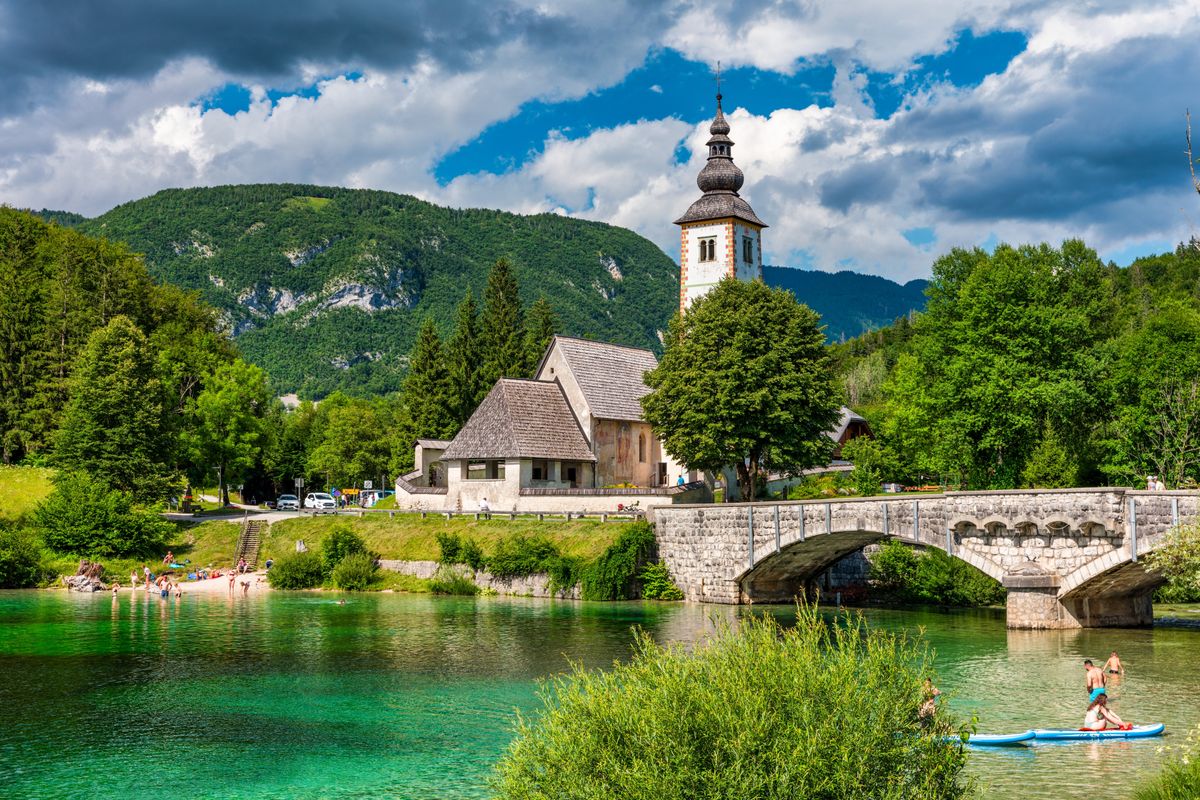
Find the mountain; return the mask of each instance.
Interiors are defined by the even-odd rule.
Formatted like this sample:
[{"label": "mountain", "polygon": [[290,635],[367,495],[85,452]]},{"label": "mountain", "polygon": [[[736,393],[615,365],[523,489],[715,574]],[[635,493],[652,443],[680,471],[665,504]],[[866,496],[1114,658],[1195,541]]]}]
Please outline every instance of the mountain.
[{"label": "mountain", "polygon": [[924,290],[928,282],[924,280],[912,280],[902,285],[885,278],[846,271],[832,273],[764,265],[764,281],[770,285],[791,290],[797,299],[820,313],[829,342],[838,342],[890,324],[896,319],[925,306]]},{"label": "mountain", "polygon": [[280,392],[294,391],[315,398],[339,388],[375,392],[398,388],[418,326],[429,315],[444,335],[450,334],[456,306],[469,289],[480,299],[491,264],[504,255],[513,261],[523,301],[528,305],[544,293],[559,316],[564,333],[660,350],[659,334],[678,303],[678,266],[654,244],[630,230],[551,214],[524,216],[499,211],[449,209],[390,192],[285,184],[266,184],[171,190],[121,205],[94,219],[73,223],[84,232],[123,242],[144,255],[152,276],[195,291],[223,313],[245,355],[268,371]]}]

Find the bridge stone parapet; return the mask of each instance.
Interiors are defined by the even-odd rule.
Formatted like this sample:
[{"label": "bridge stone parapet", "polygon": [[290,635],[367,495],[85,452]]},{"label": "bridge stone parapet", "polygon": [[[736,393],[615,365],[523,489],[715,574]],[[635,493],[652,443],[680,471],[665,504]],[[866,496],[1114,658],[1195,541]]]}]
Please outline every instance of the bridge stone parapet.
[{"label": "bridge stone parapet", "polygon": [[1176,524],[1196,520],[1200,510],[1195,492],[1141,492],[1118,488],[945,493],[938,495],[850,498],[794,502],[682,505],[660,508],[655,512],[659,553],[689,600],[720,603],[785,602],[806,591],[834,562],[881,539],[894,538],[918,546],[937,547],[969,563],[1004,584],[1009,593],[1008,622],[1011,628],[1052,628],[1150,624],[1149,595],[1162,580],[1139,560]]}]

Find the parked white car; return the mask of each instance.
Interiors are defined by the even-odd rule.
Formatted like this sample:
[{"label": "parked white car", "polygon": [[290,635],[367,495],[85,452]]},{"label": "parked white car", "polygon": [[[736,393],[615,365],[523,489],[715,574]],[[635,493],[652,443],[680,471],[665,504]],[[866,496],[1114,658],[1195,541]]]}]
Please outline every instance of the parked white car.
[{"label": "parked white car", "polygon": [[304,503],[304,507],[311,510],[315,513],[328,512],[336,513],[337,507],[337,502],[330,494],[321,492],[307,494]]},{"label": "parked white car", "polygon": [[291,494],[284,494],[277,497],[276,510],[298,510],[300,507],[300,502],[298,496]]}]

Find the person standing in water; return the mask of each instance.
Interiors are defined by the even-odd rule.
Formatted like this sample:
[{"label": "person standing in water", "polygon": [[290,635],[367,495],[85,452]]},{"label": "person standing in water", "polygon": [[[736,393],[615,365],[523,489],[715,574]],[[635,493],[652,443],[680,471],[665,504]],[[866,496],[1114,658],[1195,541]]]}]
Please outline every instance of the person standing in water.
[{"label": "person standing in water", "polygon": [[932,720],[936,713],[936,698],[941,694],[939,689],[935,686],[930,678],[926,678],[923,683],[923,695],[924,699],[919,708],[918,713],[918,718],[924,725]]},{"label": "person standing in water", "polygon": [[1122,663],[1116,651],[1112,651],[1111,655],[1104,665],[1104,672],[1113,675],[1119,675],[1123,674],[1123,668]]},{"label": "person standing in water", "polygon": [[1102,671],[1096,667],[1090,659],[1085,659],[1084,664],[1086,674],[1085,687],[1089,694],[1089,702],[1094,703],[1098,696],[1106,694],[1106,684],[1105,677]]}]

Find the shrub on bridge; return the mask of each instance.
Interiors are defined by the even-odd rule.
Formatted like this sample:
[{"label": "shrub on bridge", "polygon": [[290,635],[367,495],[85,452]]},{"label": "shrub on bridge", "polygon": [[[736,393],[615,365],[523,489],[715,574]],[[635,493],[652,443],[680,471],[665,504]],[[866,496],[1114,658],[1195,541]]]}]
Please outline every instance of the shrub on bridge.
[{"label": "shrub on bridge", "polygon": [[312,551],[305,551],[284,556],[274,563],[267,574],[269,583],[273,589],[309,589],[319,587],[324,579],[324,564],[320,555]]},{"label": "shrub on bridge", "polygon": [[1158,570],[1168,581],[1159,594],[1166,602],[1192,602],[1200,600],[1200,525],[1188,525],[1172,530],[1159,547],[1145,556],[1146,562],[1154,569]]},{"label": "shrub on bridge", "polygon": [[917,713],[924,698],[921,683],[931,663],[924,646],[896,634],[869,630],[861,617],[846,617],[832,627],[811,608],[801,607],[795,628],[784,630],[770,617],[752,618],[720,629],[709,641],[690,652],[680,645],[658,646],[644,632],[638,636],[632,661],[605,671],[587,671],[577,666],[571,674],[550,680],[542,689],[544,708],[536,719],[520,719],[516,738],[496,768],[492,787],[500,800],[534,800],[569,797],[578,800],[692,800],[779,799],[840,800],[849,797],[944,800],[969,796],[974,786],[961,775],[967,758],[962,747],[946,744],[942,737],[958,733],[957,722],[941,709],[930,726],[922,727]]}]

